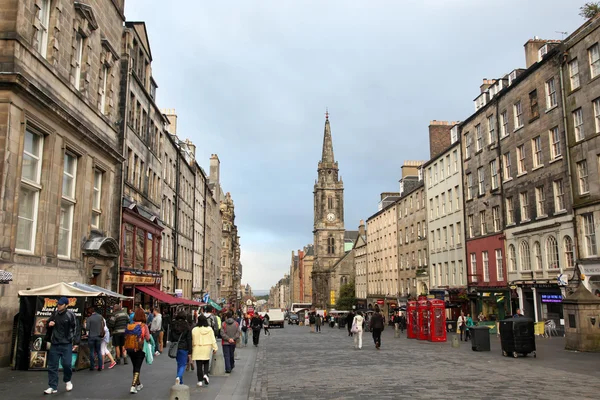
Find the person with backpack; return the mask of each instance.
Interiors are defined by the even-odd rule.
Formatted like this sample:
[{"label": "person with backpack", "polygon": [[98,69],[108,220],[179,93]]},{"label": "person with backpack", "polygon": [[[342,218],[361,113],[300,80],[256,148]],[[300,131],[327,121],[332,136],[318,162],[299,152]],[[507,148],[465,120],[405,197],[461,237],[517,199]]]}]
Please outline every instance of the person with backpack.
[{"label": "person with backpack", "polygon": [[265,313],[263,320],[263,326],[265,334],[266,335],[270,335],[269,325],[270,319],[270,315],[269,317],[268,313]]},{"label": "person with backpack", "polygon": [[113,308],[113,314],[107,323],[112,339],[112,343],[115,350],[116,360],[116,364],[120,364],[121,358],[122,357],[125,365],[127,362],[127,354],[124,345],[124,334],[129,321],[129,317],[127,313],[120,304],[116,304]]},{"label": "person with backpack", "polygon": [[235,365],[235,356],[236,343],[240,335],[239,328],[239,324],[234,320],[232,311],[228,311],[226,315],[226,320],[223,322],[221,330],[222,345],[225,364],[225,372],[230,374]]},{"label": "person with backpack", "polygon": [[58,377],[59,361],[63,366],[63,380],[66,384],[66,391],[70,391],[74,388],[71,381],[72,375],[72,351],[77,349],[80,339],[80,330],[77,326],[77,321],[75,315],[72,311],[67,309],[69,301],[66,297],[61,297],[58,301],[56,310],[48,320],[46,325],[49,338],[51,345],[48,355],[48,375],[49,387],[44,392],[44,394],[53,394],[58,392]]},{"label": "person with backpack", "polygon": [[258,314],[254,314],[254,316],[252,317],[250,325],[252,330],[253,336],[253,344],[257,347],[259,343],[259,340],[262,329],[262,321],[259,316]]},{"label": "person with backpack", "polygon": [[105,326],[104,319],[97,311],[95,307],[90,307],[91,315],[87,318],[85,326],[88,331],[88,344],[90,352],[90,371],[94,371],[95,367],[95,360],[97,356],[97,363],[98,361],[97,369],[99,372],[103,370],[103,358],[101,350],[101,344],[102,344],[105,332],[104,328]]},{"label": "person with backpack", "polygon": [[[187,320],[187,315],[185,311],[179,311],[176,316],[176,317],[171,326],[170,337],[171,346],[177,345],[177,352],[175,357],[177,364],[177,369],[176,384],[183,384],[183,375],[188,364],[191,359],[191,354],[189,353],[192,349],[192,338],[190,326]],[[169,349],[169,355],[172,359],[171,349]]]},{"label": "person with backpack", "polygon": [[101,344],[102,364],[104,363],[104,358],[106,357],[109,359],[110,363],[108,368],[111,369],[117,364],[111,353],[108,349],[108,345],[110,341],[110,333],[106,323],[106,321],[104,321],[104,336]]},{"label": "person with backpack", "polygon": [[135,394],[139,392],[144,387],[140,381],[141,367],[146,355],[143,349],[144,340],[150,341],[150,333],[147,325],[146,324],[146,316],[144,310],[140,308],[136,308],[133,320],[135,321],[127,326],[124,337],[124,346],[132,362],[133,368],[133,378],[130,390],[130,393]]},{"label": "person with backpack", "polygon": [[248,337],[248,330],[250,326],[250,320],[248,316],[248,314],[244,313],[243,317],[240,322],[240,327],[242,339],[242,345],[243,347],[247,347]]}]

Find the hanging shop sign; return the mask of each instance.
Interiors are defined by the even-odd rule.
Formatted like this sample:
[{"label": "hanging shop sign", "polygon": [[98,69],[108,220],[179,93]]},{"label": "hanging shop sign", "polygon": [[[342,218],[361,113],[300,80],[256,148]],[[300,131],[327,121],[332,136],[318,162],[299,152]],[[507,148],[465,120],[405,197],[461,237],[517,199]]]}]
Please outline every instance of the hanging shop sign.
[{"label": "hanging shop sign", "polygon": [[562,295],[560,294],[541,294],[541,302],[544,303],[561,303],[562,301]]}]

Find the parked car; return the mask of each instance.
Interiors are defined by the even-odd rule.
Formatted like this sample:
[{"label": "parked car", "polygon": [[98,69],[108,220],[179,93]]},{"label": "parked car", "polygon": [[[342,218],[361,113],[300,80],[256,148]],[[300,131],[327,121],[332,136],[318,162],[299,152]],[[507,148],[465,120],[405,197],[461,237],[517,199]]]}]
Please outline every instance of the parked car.
[{"label": "parked car", "polygon": [[296,324],[297,326],[299,323],[299,318],[297,314],[294,314],[290,313],[288,317],[288,325]]}]

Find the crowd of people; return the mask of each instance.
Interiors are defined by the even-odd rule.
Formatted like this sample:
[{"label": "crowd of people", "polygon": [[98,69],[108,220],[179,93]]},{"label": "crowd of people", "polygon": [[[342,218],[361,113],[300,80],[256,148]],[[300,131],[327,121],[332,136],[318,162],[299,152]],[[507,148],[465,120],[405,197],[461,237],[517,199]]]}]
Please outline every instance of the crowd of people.
[{"label": "crowd of people", "polygon": [[[135,394],[142,390],[141,371],[144,361],[150,364],[167,349],[168,354],[176,363],[175,384],[183,384],[185,370],[197,370],[197,386],[201,387],[209,384],[213,357],[218,349],[217,340],[221,340],[225,369],[225,373],[230,374],[235,367],[235,354],[236,346],[247,347],[249,332],[251,329],[254,346],[258,346],[261,334],[270,335],[268,313],[262,316],[257,313],[243,313],[230,310],[219,313],[212,307],[207,306],[201,310],[179,310],[172,316],[168,309],[161,310],[157,308],[145,310],[140,304],[128,311],[119,304],[114,305],[108,322],[93,306],[89,310],[80,328],[72,311],[67,309],[68,299],[64,297],[59,299],[56,312],[49,318],[47,324],[49,348],[48,376],[49,386],[43,394],[53,394],[58,392],[58,374],[59,364],[63,365],[63,379],[67,391],[73,390],[71,360],[73,351],[76,351],[82,338],[87,337],[90,353],[90,371],[102,371],[107,358],[109,370],[122,363],[126,365],[131,360],[133,374],[129,393]],[[115,354],[114,358],[108,348],[111,339]]]}]

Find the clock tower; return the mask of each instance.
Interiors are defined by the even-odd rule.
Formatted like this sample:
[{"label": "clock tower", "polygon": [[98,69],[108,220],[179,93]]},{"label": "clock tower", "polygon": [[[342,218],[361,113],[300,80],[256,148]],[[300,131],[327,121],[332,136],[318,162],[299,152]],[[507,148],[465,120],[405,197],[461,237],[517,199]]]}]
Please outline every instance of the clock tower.
[{"label": "clock tower", "polygon": [[330,303],[329,280],[331,267],[345,255],[344,244],[345,229],[344,224],[344,211],[343,182],[339,175],[338,163],[335,161],[328,113],[326,113],[322,153],[322,157],[318,164],[318,176],[314,186],[314,250],[315,254],[313,270],[313,307],[324,308]]}]

